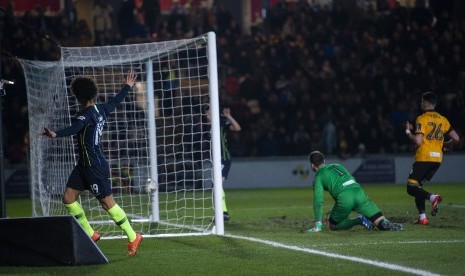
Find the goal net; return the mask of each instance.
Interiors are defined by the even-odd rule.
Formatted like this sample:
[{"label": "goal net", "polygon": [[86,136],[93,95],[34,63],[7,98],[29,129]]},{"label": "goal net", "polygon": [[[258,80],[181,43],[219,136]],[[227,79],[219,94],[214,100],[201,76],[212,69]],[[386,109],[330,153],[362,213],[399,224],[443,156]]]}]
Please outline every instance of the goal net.
[{"label": "goal net", "polygon": [[[149,235],[183,235],[224,234],[221,204],[221,170],[220,157],[218,92],[215,33],[210,33],[191,39],[130,45],[92,47],[61,47],[61,61],[54,62],[19,60],[23,68],[27,86],[30,135],[30,173],[33,216],[68,215],[61,200],[68,178],[78,159],[76,136],[53,139],[38,134],[46,127],[56,130],[69,126],[80,108],[70,89],[70,82],[77,76],[91,76],[96,82],[99,89],[97,103],[106,102],[120,92],[125,74],[131,69],[137,73],[137,79],[134,89],[108,118],[103,132],[102,143],[104,154],[109,162],[113,195],[117,203],[124,209],[132,223],[134,230]],[[84,191],[79,199],[92,226],[107,237],[120,237],[124,235],[90,192]],[[212,115],[212,124],[205,120],[204,107],[209,104]]]}]

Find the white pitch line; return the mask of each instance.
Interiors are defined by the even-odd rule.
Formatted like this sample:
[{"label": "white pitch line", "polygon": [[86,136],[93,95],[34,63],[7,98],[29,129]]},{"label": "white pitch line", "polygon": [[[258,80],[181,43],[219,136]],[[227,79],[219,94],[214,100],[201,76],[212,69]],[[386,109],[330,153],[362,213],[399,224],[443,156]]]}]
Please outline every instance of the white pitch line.
[{"label": "white pitch line", "polygon": [[391,243],[402,244],[413,244],[430,243],[465,243],[465,240],[439,240],[437,241],[415,241],[393,242]]},{"label": "white pitch line", "polygon": [[225,234],[226,237],[241,239],[260,243],[276,247],[292,250],[304,252],[312,254],[325,256],[327,257],[341,259],[370,265],[387,269],[409,273],[417,275],[426,275],[433,276],[440,275],[429,271],[421,270],[398,265],[366,259],[357,257],[343,255],[321,251],[302,247],[289,245],[284,244],[272,241],[255,238],[251,237],[241,236],[235,235]]},{"label": "white pitch line", "polygon": [[[434,241],[418,240],[416,241],[396,241],[388,242],[390,241],[373,242],[357,243],[357,245],[368,245],[370,246],[375,245],[396,244],[427,244],[434,243],[438,244],[455,243],[465,243],[465,240],[440,240]],[[328,245],[323,246],[325,247],[340,246],[352,246],[356,244],[346,243],[332,243]]]}]

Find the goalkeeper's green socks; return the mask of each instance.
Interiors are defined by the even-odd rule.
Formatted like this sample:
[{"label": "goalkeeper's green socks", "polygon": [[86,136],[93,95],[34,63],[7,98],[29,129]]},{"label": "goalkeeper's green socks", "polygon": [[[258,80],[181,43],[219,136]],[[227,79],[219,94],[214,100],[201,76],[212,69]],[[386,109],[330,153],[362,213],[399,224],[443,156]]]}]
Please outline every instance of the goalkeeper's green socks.
[{"label": "goalkeeper's green socks", "polygon": [[225,193],[223,188],[222,193],[222,204],[223,212],[228,212],[225,198]]},{"label": "goalkeeper's green socks", "polygon": [[129,242],[135,241],[136,237],[136,233],[131,226],[128,219],[126,214],[123,209],[121,209],[117,203],[113,207],[108,210],[108,212],[111,217],[118,226],[125,232],[128,237]]},{"label": "goalkeeper's green socks", "polygon": [[70,204],[65,204],[65,206],[69,213],[76,218],[76,219],[80,224],[84,230],[88,235],[91,238],[94,233],[94,231],[90,225],[85,215],[85,213],[81,205],[76,201]]},{"label": "goalkeeper's green socks", "polygon": [[358,224],[359,224],[359,220],[356,218],[352,219],[346,219],[342,221],[334,227],[334,230],[346,230],[350,229],[354,226]]}]

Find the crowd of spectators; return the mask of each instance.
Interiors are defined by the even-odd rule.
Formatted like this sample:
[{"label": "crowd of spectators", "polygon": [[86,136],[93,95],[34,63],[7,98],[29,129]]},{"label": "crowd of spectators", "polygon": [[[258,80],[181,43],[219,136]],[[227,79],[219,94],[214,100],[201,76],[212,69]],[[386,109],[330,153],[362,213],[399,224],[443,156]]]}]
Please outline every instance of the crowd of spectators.
[{"label": "crowd of spectators", "polygon": [[[343,158],[367,154],[413,152],[413,144],[405,137],[404,124],[407,120],[413,121],[420,112],[419,105],[421,93],[428,90],[437,92],[441,99],[437,109],[447,116],[460,134],[464,133],[465,106],[464,95],[465,83],[464,22],[455,21],[446,10],[438,14],[432,14],[430,10],[423,8],[409,9],[398,7],[381,11],[349,12],[337,5],[332,9],[320,9],[303,1],[293,7],[282,2],[271,9],[268,20],[254,29],[251,36],[236,36],[231,30],[219,35],[219,63],[234,69],[235,74],[224,86],[223,100],[234,110],[238,120],[245,125],[243,133],[232,136],[235,156],[272,156],[305,154],[312,150],[320,150],[328,154],[336,154]],[[464,150],[463,144],[457,146],[456,150]],[[236,88],[234,77],[239,81]]]},{"label": "crowd of spectators", "polygon": [[[419,113],[419,96],[428,89],[437,92],[441,98],[437,110],[447,116],[460,136],[465,132],[465,48],[465,23],[453,16],[447,8],[437,13],[423,7],[407,8],[398,6],[373,8],[369,6],[348,10],[340,5],[325,8],[302,0],[292,5],[283,0],[270,8],[266,18],[257,17],[249,32],[244,33],[230,12],[219,6],[208,7],[202,0],[198,5],[175,5],[168,15],[161,15],[155,6],[134,5],[122,6],[125,10],[134,9],[133,17],[123,17],[128,14],[112,10],[105,1],[97,1],[99,15],[116,21],[98,26],[94,45],[120,44],[131,42],[161,41],[195,36],[210,31],[216,31],[220,84],[222,105],[231,107],[232,112],[243,128],[243,132],[233,133],[229,136],[233,155],[237,157],[304,155],[313,149],[345,158],[367,154],[404,153],[413,151],[413,146],[405,136],[403,124],[408,120],[412,122]],[[65,13],[46,18],[40,9],[26,14],[21,19],[28,27],[13,20],[2,20],[3,29],[16,30],[7,36],[10,43],[5,46],[5,33],[1,46],[13,55],[31,59],[55,59],[59,53],[54,44],[45,39],[38,39],[29,33],[31,28],[66,46],[79,46],[90,41],[91,33],[84,21],[71,22]],[[19,83],[13,87],[8,87],[5,115],[6,157],[12,162],[24,162],[27,142],[27,111],[24,85]],[[2,61],[2,78],[17,78],[22,75],[18,63]],[[463,143],[455,147],[456,152],[465,150]]]}]

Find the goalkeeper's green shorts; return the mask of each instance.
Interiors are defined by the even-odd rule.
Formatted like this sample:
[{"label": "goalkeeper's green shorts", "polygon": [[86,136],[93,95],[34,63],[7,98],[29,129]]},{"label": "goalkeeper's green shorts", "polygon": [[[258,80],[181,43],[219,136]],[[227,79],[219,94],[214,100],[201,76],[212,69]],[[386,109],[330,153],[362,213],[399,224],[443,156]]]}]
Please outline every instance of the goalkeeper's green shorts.
[{"label": "goalkeeper's green shorts", "polygon": [[352,212],[356,212],[369,218],[375,215],[381,211],[368,197],[364,191],[361,187],[355,187],[345,191],[341,193],[337,196],[335,204],[331,211],[330,220],[333,223],[337,224],[345,219],[349,217]]}]

